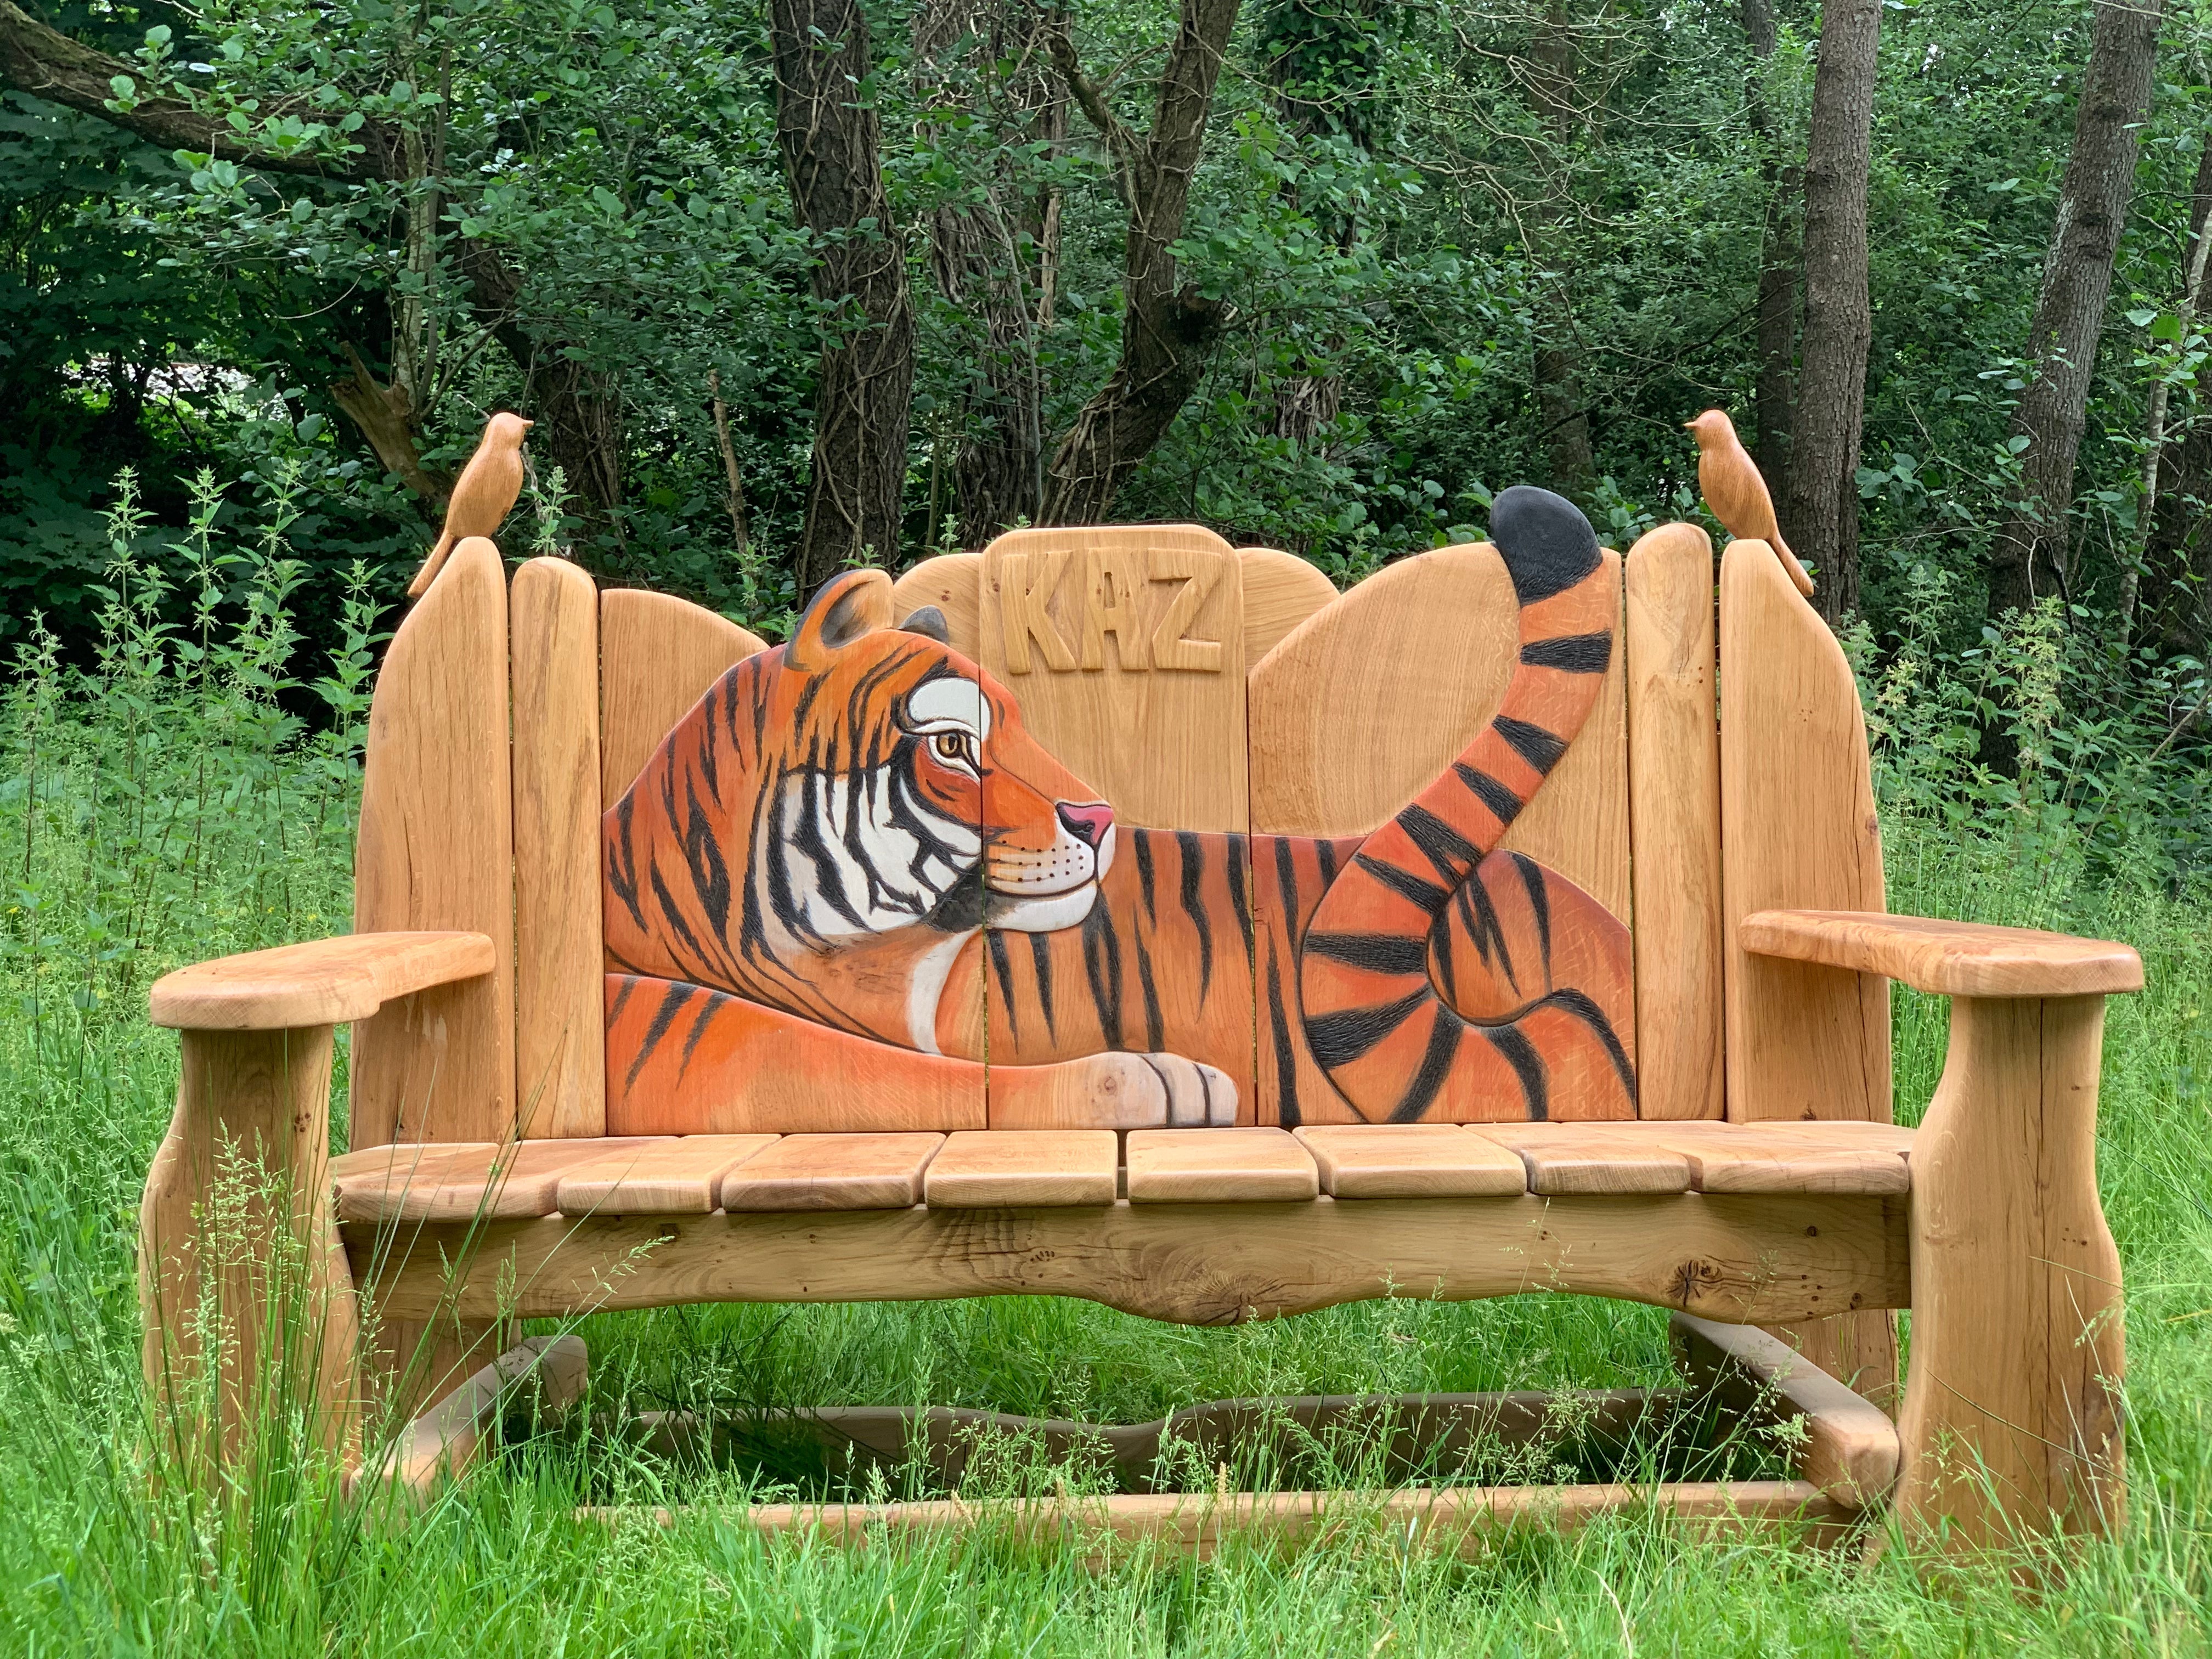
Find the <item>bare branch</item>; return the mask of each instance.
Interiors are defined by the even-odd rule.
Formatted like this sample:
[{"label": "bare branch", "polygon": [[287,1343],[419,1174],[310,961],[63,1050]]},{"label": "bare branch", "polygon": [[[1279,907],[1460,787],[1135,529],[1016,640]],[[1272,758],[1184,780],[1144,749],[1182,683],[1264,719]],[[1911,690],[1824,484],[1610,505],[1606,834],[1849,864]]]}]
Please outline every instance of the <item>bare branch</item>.
[{"label": "bare branch", "polygon": [[1113,112],[1101,87],[1085,73],[1075,50],[1065,13],[1055,16],[1048,31],[1048,42],[1054,67],[1079,107],[1103,139],[1113,165],[1116,188],[1125,206],[1134,211],[1138,198],[1136,176],[1142,144],[1136,133]]}]

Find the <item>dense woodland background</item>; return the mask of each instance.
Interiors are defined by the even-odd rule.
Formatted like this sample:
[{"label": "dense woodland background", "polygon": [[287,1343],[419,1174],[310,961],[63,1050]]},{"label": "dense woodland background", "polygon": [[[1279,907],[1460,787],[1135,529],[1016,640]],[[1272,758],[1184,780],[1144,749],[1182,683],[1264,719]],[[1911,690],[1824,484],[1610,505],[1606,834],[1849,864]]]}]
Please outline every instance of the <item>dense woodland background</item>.
[{"label": "dense woodland background", "polygon": [[307,642],[336,641],[346,589],[392,604],[489,411],[532,415],[532,487],[508,550],[568,548],[603,578],[682,592],[775,635],[808,591],[845,562],[899,565],[1020,523],[1190,518],[1309,556],[1338,579],[1480,529],[1493,489],[1538,480],[1574,496],[1615,543],[1696,507],[1688,416],[1724,405],[1767,468],[1788,532],[1870,678],[1903,661],[1957,693],[1916,740],[1970,745],[1992,776],[2019,773],[2006,715],[2039,653],[2054,667],[2055,758],[2097,775],[2130,755],[2180,866],[2201,851],[2212,459],[2202,310],[2212,179],[2212,11],[2204,0],[923,0],[918,3],[549,0],[213,0],[204,5],[0,3],[0,653],[52,629],[65,662],[95,651],[122,550],[181,581],[193,523],[205,548],[266,543],[290,562],[288,602]]}]

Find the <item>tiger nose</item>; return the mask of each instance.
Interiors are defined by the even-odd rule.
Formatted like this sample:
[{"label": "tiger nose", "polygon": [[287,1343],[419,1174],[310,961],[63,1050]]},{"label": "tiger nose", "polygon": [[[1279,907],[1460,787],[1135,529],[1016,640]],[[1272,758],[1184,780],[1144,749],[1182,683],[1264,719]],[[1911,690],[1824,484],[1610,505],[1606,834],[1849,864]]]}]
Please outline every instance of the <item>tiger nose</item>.
[{"label": "tiger nose", "polygon": [[1094,849],[1099,847],[1113,823],[1113,812],[1110,806],[1103,803],[1077,805],[1060,803],[1056,805],[1057,816],[1071,834]]}]

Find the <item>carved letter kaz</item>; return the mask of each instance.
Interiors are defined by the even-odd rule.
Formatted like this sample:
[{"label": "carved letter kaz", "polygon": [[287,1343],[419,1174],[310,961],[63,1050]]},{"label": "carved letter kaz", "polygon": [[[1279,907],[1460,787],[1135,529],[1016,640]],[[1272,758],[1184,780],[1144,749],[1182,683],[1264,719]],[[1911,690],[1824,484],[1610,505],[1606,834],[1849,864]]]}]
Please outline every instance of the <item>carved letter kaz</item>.
[{"label": "carved letter kaz", "polygon": [[[860,1093],[890,1103],[870,1126],[940,1127],[972,1124],[986,1096],[993,1127],[1633,1117],[1630,940],[1620,920],[1565,878],[1498,844],[1577,737],[1612,659],[1618,586],[1583,515],[1559,496],[1522,486],[1498,496],[1491,526],[1518,601],[1518,658],[1496,713],[1457,759],[1389,820],[1366,836],[1329,839],[1131,828],[1028,734],[1014,694],[951,647],[933,610],[894,623],[889,579],[855,570],[824,587],[789,641],[732,667],[676,727],[604,823],[610,1129],[696,1131],[853,1126],[828,1104]],[[1231,563],[1215,556],[1031,549],[1003,558],[1000,605],[1008,672],[1122,671],[1220,672],[1223,647],[1188,631]],[[1181,584],[1163,609],[1144,590],[1165,580]],[[1255,1047],[1267,1097],[1250,1100]]]}]

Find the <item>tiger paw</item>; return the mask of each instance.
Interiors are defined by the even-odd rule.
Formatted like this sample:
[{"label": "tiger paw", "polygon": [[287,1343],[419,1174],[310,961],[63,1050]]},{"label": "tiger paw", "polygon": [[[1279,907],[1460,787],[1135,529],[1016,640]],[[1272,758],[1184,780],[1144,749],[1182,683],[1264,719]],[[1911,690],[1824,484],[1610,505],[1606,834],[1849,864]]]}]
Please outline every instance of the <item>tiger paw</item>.
[{"label": "tiger paw", "polygon": [[1173,1053],[1140,1054],[1115,1052],[1046,1066],[990,1068],[989,1124],[993,1128],[1050,1128],[1133,1129],[1232,1126],[1237,1120],[1237,1088],[1224,1072]]}]

